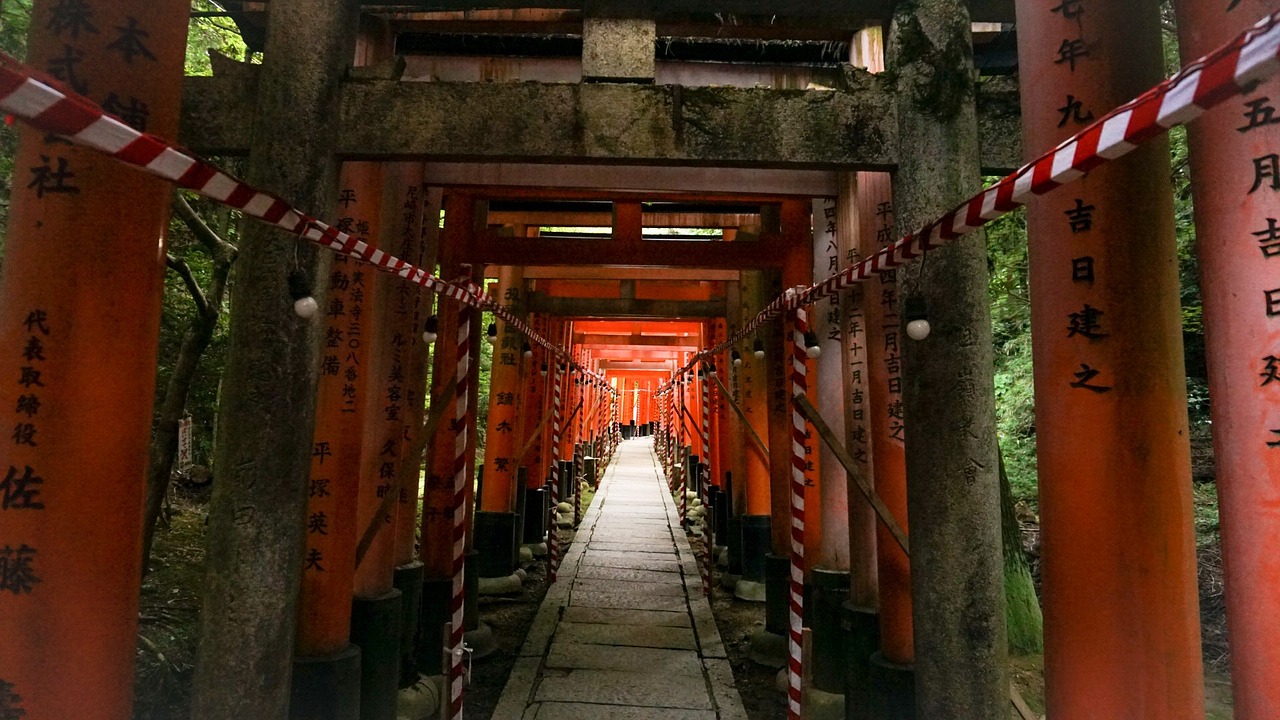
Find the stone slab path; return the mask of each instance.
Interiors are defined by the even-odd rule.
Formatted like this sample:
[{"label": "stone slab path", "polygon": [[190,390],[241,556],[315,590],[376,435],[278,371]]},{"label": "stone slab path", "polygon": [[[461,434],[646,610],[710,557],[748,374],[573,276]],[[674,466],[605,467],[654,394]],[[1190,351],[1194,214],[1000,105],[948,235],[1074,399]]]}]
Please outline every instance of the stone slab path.
[{"label": "stone slab path", "polygon": [[492,718],[501,720],[747,720],[709,604],[702,594],[698,568],[654,455],[651,438],[624,441],[562,562],[557,582],[548,590]]}]

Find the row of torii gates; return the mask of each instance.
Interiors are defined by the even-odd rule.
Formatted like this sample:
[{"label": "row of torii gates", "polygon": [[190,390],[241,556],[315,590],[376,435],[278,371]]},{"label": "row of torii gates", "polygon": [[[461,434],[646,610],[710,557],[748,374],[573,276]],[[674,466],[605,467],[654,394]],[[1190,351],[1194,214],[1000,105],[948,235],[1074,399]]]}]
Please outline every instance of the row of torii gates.
[{"label": "row of torii gates", "polygon": [[[294,0],[233,4],[237,20],[261,31],[263,66],[225,67],[213,78],[183,81],[186,0],[35,0],[28,63],[141,128],[185,143],[199,151],[247,155],[247,178],[372,245],[466,283],[496,274],[499,293],[566,357],[497,326],[485,458],[475,458],[476,359],[479,313],[359,265],[316,250],[265,224],[246,225],[235,275],[192,718],[286,718],[299,678],[310,678],[315,717],[338,717],[359,653],[391,663],[361,675],[366,704],[399,680],[402,655],[437,655],[440,639],[414,646],[398,627],[454,617],[458,555],[457,489],[446,481],[484,462],[474,545],[495,549],[475,575],[497,578],[514,567],[516,506],[584,442],[610,436],[619,424],[657,422],[707,462],[739,520],[744,588],[763,580],[761,553],[790,554],[792,433],[783,325],[775,322],[712,359],[718,372],[688,375],[680,421],[653,399],[693,350],[717,344],[785,289],[809,284],[945,212],[979,188],[980,170],[1011,169],[1015,118],[992,110],[992,87],[974,88],[972,21],[1017,23],[1022,143],[1031,155],[1072,135],[1163,77],[1158,2],[1085,0],[814,2],[799,10],[749,2],[591,3],[556,12],[509,2],[438,2],[362,12],[358,1]],[[14,429],[0,446],[0,718],[129,718],[138,598],[140,521],[153,395],[165,224],[172,187],[37,129],[22,129],[0,289],[0,335],[13,363],[0,399]],[[1202,718],[1203,692],[1178,285],[1167,146],[1158,140],[1106,168],[1053,174],[1071,187],[1031,203],[1028,215],[1036,385],[1048,713],[1051,718]],[[979,233],[813,307],[812,405],[837,442],[804,444],[805,581],[848,593],[872,694],[888,697],[866,716],[982,720],[1009,714],[986,256]],[[1190,125],[1191,164],[1209,356],[1237,718],[1280,718],[1278,426],[1276,220],[1280,204],[1280,85],[1273,78]],[[695,87],[685,69],[653,63],[659,29],[710,10],[782,17],[774,32],[853,25],[852,60],[837,88]],[[481,82],[413,79],[393,56],[407,31],[436,22],[544,22],[581,22],[577,81]],[[1274,8],[1268,0],[1182,0],[1176,3],[1185,59],[1210,51]],[[296,317],[288,279],[300,269],[312,280],[321,315]],[[911,553],[849,483],[852,464],[909,540]],[[558,392],[587,411],[558,430],[541,422]],[[421,518],[416,513],[413,451],[432,445]],[[610,238],[539,236],[537,227],[608,225]],[[719,228],[711,238],[645,236],[645,227]],[[425,388],[424,317],[435,314],[432,388]],[[700,438],[701,382],[708,385],[709,443]],[[907,316],[930,321],[926,340],[905,337]],[[416,436],[429,390],[435,435]],[[220,198],[252,212],[253,197],[227,187]],[[422,606],[389,597],[424,581]]]}]

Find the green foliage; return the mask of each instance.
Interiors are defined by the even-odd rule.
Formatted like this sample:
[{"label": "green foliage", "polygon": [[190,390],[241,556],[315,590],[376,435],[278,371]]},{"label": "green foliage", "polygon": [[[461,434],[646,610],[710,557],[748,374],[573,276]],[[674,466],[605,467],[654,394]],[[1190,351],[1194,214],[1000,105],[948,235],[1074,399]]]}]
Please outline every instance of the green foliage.
[{"label": "green foliage", "polygon": [[[247,48],[234,24],[229,18],[211,17],[193,17],[191,21],[186,56],[186,75],[207,76],[213,74],[208,53],[214,51],[235,59],[245,59]],[[216,12],[223,9],[219,4],[210,0],[192,0],[192,12]]]},{"label": "green foliage", "polygon": [[[20,60],[25,59],[27,35],[30,23],[31,0],[0,0],[0,50]],[[7,226],[17,144],[17,128],[6,125],[0,125],[0,264],[3,260],[4,242]]]}]

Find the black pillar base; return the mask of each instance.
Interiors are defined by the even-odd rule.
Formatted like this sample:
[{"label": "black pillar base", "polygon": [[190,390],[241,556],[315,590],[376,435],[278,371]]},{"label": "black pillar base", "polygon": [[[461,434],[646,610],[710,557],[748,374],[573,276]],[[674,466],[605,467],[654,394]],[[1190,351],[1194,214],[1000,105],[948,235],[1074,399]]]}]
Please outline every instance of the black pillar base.
[{"label": "black pillar base", "polygon": [[473,549],[466,553],[464,568],[464,631],[476,630],[480,626],[478,601],[479,593],[479,577],[478,568],[480,552]]},{"label": "black pillar base", "polygon": [[298,657],[294,659],[289,714],[289,720],[360,720],[361,655],[360,648],[353,644],[332,655],[321,657]]},{"label": "black pillar base", "polygon": [[886,660],[877,652],[871,656],[869,664],[870,704],[869,720],[915,720],[914,667],[893,664]]},{"label": "black pillar base", "polygon": [[452,594],[452,578],[425,578],[423,586],[421,610],[415,654],[415,662],[418,672],[427,676],[443,675],[442,656],[445,641],[442,628],[450,619],[450,605]]},{"label": "black pillar base", "polygon": [[758,602],[767,598],[766,579],[766,556],[771,548],[771,520],[769,515],[744,515],[739,517],[741,552],[741,574],[734,591],[735,597],[745,600]]},{"label": "black pillar base", "polygon": [[765,556],[766,572],[765,582],[766,596],[765,629],[770,632],[784,636],[788,633],[790,608],[789,595],[790,571],[790,558],[769,553]]},{"label": "black pillar base", "polygon": [[526,497],[524,507],[523,535],[522,542],[526,544],[538,544],[546,541],[547,510],[548,494],[546,488],[527,488],[523,491]]},{"label": "black pillar base", "polygon": [[400,673],[400,649],[402,614],[402,596],[400,591],[393,590],[382,597],[370,599],[355,597],[352,612],[352,642],[361,650],[361,669],[360,720],[396,720]]},{"label": "black pillar base", "polygon": [[468,571],[474,568],[480,578],[501,578],[509,576],[514,572],[516,565],[516,532],[517,516],[512,512],[496,512],[483,511],[475,513],[474,524],[474,546],[477,557],[474,565],[468,565]]},{"label": "black pillar base", "polygon": [[879,648],[879,617],[875,610],[845,602],[842,607],[843,622],[849,641],[846,681],[846,720],[867,720],[871,718],[871,703],[870,658]]},{"label": "black pillar base", "polygon": [[522,466],[517,469],[516,484],[514,489],[515,497],[515,525],[512,547],[513,567],[521,567],[519,549],[523,544],[525,518],[527,514],[525,509],[528,498],[526,491],[527,485],[528,469]]},{"label": "black pillar base", "polygon": [[419,677],[414,660],[416,640],[418,636],[418,626],[422,601],[425,567],[419,560],[409,564],[395,568],[393,586],[402,593],[402,618],[400,650],[401,656],[400,688],[407,688],[416,683]]},{"label": "black pillar base", "polygon": [[846,670],[850,662],[849,652],[851,644],[843,619],[843,604],[847,601],[850,590],[850,573],[814,568],[810,574],[813,588],[811,610],[806,613],[806,624],[812,629],[813,685],[825,693],[844,694],[846,690]]},{"label": "black pillar base", "polygon": [[[727,520],[725,527],[726,529],[722,538],[728,550],[727,555],[727,572],[732,575],[743,576],[743,551],[742,540],[741,517],[730,515]],[[725,502],[729,501],[726,496]]]}]

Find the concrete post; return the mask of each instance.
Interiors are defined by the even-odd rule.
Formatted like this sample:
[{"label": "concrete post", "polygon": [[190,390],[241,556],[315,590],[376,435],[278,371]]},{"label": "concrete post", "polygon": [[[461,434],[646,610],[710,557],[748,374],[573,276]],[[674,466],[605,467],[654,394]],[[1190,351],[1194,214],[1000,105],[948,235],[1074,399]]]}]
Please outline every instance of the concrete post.
[{"label": "concrete post", "polygon": [[[899,318],[908,297],[925,302],[934,331],[926,341],[902,340],[908,514],[911,518],[913,611],[916,670],[916,716],[935,720],[1005,717],[1009,711],[997,462],[985,235],[975,233],[897,272]],[[971,39],[967,3],[957,0],[908,0],[896,6],[888,40],[888,68],[896,78],[900,161],[893,188],[898,235],[916,230],[980,188]]]},{"label": "concrete post", "polygon": [[[212,552],[208,558],[191,716],[194,720],[238,720],[249,716],[271,720],[286,716],[305,533],[308,479],[313,442],[317,357],[323,334],[321,322],[301,322],[293,315],[286,283],[290,269],[305,268],[312,277],[327,277],[329,262],[285,232],[264,224],[247,224],[233,282],[229,359],[224,375],[215,471],[218,475],[211,504],[208,539]],[[322,216],[334,212],[339,167],[332,155],[340,81],[353,53],[358,3],[353,0],[282,0],[272,3],[268,20],[267,51],[259,80],[247,180]]]}]

